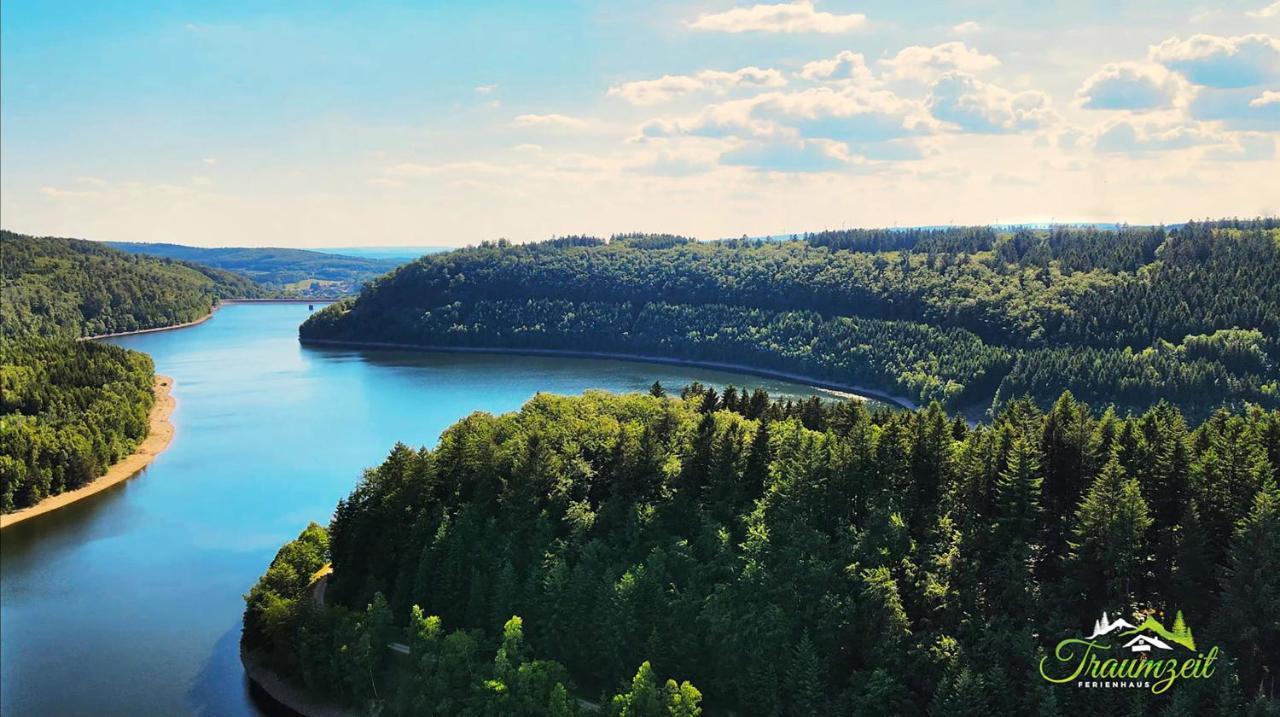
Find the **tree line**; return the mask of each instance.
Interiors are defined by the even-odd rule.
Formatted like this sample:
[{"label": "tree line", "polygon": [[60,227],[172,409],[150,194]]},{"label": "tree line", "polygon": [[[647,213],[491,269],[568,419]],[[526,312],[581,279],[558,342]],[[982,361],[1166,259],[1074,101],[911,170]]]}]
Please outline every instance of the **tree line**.
[{"label": "tree line", "polygon": [[[1141,410],[1165,398],[1198,420],[1220,405],[1280,404],[1280,231],[1267,220],[1112,229],[1058,227],[1045,230],[856,230],[787,241],[739,240],[703,244],[669,236],[567,237],[520,247],[503,241],[423,258],[376,281],[357,298],[316,313],[300,329],[301,338],[479,347],[604,350],[750,365],[847,385],[864,386],[973,413],[1027,394],[1046,406],[1063,390],[1126,410]],[[1244,342],[1254,360],[1239,363],[1217,353],[1217,347]]]},{"label": "tree line", "polygon": [[131,453],[149,432],[148,413],[154,401],[154,364],[146,354],[75,339],[100,334],[168,326],[199,319],[211,311],[219,297],[259,297],[263,291],[249,279],[233,273],[189,263],[127,254],[99,243],[63,238],[26,236],[3,230],[0,234],[0,434],[0,513],[30,506],[51,495],[76,489],[102,475],[110,465]]},{"label": "tree line", "polygon": [[[675,396],[656,383],[649,395],[536,396],[513,415],[472,414],[446,431],[432,450],[398,446],[339,504],[328,529],[313,525],[283,549],[247,599],[244,641],[282,673],[332,700],[400,714],[576,714],[594,704],[608,714],[898,715],[1069,714],[1276,714],[1275,675],[1280,665],[1280,411],[1218,411],[1196,426],[1166,402],[1139,414],[1097,413],[1067,393],[1043,410],[1027,399],[1012,401],[987,425],[972,426],[934,405],[914,411],[871,411],[861,402],[771,401],[765,393],[691,386]],[[1182,681],[1165,696],[1142,689],[1085,689],[1049,684],[1036,667],[1062,638],[1083,636],[1102,610],[1137,621],[1155,617],[1222,655],[1212,676]],[[324,605],[312,595],[313,577],[331,566]],[[408,656],[383,648],[390,641],[410,645]]]},{"label": "tree line", "polygon": [[148,413],[154,401],[154,365],[148,355],[105,344],[33,337],[0,341],[0,513],[34,505],[44,498],[80,487],[102,475],[110,465],[131,453],[149,431]]},{"label": "tree line", "polygon": [[71,338],[167,326],[192,321],[207,315],[219,298],[259,298],[264,290],[245,276],[188,262],[131,255],[97,242],[53,237],[31,237],[3,230],[0,235],[3,252],[0,271],[3,319],[0,334],[7,337],[31,334]]}]

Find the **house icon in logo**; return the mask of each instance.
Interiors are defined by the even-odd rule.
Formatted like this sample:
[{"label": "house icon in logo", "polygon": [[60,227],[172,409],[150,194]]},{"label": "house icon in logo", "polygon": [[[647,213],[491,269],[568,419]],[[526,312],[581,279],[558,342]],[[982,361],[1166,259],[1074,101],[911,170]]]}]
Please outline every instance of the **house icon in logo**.
[{"label": "house icon in logo", "polygon": [[1171,646],[1157,637],[1150,635],[1138,635],[1122,646],[1129,649],[1135,653],[1147,653],[1151,652],[1153,648],[1163,650],[1172,650]]}]

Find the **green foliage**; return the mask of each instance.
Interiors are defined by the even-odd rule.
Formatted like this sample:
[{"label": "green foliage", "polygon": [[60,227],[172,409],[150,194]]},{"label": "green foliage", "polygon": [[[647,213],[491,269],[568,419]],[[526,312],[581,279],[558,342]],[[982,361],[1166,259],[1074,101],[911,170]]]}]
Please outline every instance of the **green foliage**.
[{"label": "green foliage", "polygon": [[184,262],[191,262],[244,275],[272,291],[309,298],[336,298],[357,292],[366,282],[396,267],[400,262],[393,260],[347,256],[307,250],[283,248],[237,248],[233,247],[203,248],[161,243],[108,242],[110,246],[128,253],[166,258]]},{"label": "green foliage", "polygon": [[[565,714],[598,697],[606,713],[634,715],[739,714],[1069,714],[1155,711],[1150,696],[1058,688],[1038,680],[1035,664],[1061,638],[1079,636],[1101,612],[1153,615],[1204,648],[1222,646],[1218,673],[1239,683],[1226,698],[1240,709],[1280,668],[1277,653],[1275,455],[1280,455],[1280,411],[1220,412],[1193,429],[1167,404],[1137,416],[1098,415],[1066,395],[1047,413],[1015,401],[988,426],[959,427],[937,407],[909,412],[869,412],[860,403],[773,402],[755,393],[692,386],[663,395],[536,396],[516,414],[474,414],[445,431],[434,451],[396,447],[339,506],[331,525],[329,606],[298,623],[246,617],[246,637],[284,655],[285,671],[343,700],[372,699],[397,714]],[[375,699],[361,662],[342,661],[382,597],[411,653],[381,665]],[[1213,713],[1216,684],[1179,685],[1175,714]],[[284,608],[263,602],[262,613],[307,614],[296,592]],[[1219,550],[1207,536],[1224,520],[1228,528]]]},{"label": "green foliage", "polygon": [[372,283],[359,297],[314,314],[301,329],[303,339],[387,342],[426,346],[607,352],[737,365],[793,373],[844,386],[866,386],[923,403],[936,399],[949,409],[1001,408],[1026,395],[1045,408],[1065,389],[1084,400],[1140,411],[1164,399],[1198,420],[1219,406],[1280,405],[1280,244],[1273,220],[1190,223],[1173,229],[1153,228],[1019,230],[1011,234],[983,227],[939,230],[825,232],[790,241],[737,240],[701,243],[670,237],[565,238],[532,245],[497,243],[423,257]]},{"label": "green foliage", "polygon": [[154,364],[147,355],[108,345],[59,339],[25,337],[0,340],[0,513],[30,506],[51,495],[76,489],[104,474],[111,464],[130,454],[149,431],[148,415],[153,403]]},{"label": "green foliage", "polygon": [[102,244],[75,239],[26,236],[0,230],[3,259],[0,274],[0,335],[7,337],[30,334],[71,338],[167,326],[192,321],[207,315],[218,298],[253,298],[263,296],[263,290],[247,278],[230,272],[184,262],[129,255]]}]

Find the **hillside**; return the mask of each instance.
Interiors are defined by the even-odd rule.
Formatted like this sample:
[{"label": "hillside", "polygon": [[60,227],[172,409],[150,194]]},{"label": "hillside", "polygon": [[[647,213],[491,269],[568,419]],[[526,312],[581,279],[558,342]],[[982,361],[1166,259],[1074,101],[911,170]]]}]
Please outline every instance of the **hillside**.
[{"label": "hillside", "polygon": [[[564,693],[604,703],[603,715],[692,715],[672,705],[682,695],[705,700],[706,715],[925,715],[1238,714],[1235,704],[1256,698],[1254,714],[1267,714],[1266,689],[1280,664],[1280,549],[1280,412],[1222,413],[1195,427],[1167,404],[1130,419],[1097,413],[1066,395],[1043,413],[1020,401],[976,429],[937,409],[871,412],[859,401],[805,407],[690,388],[682,396],[538,395],[512,415],[473,414],[446,430],[432,450],[397,445],[337,507],[328,530],[314,524],[281,551],[247,599],[243,643],[302,686],[368,714],[571,715],[579,711]],[[1163,614],[1203,652],[1222,652],[1211,681],[1183,673],[1171,695],[1144,689],[1057,689],[1036,674],[1043,657],[1056,675],[1071,671],[1052,657],[1059,640],[1083,637],[1088,622],[1107,609],[1117,616]],[[323,607],[313,599],[311,579],[330,563]],[[624,709],[639,692],[656,702],[642,712]],[[389,643],[406,644],[408,655],[378,648]]]},{"label": "hillside", "polygon": [[862,386],[974,413],[1028,394],[1045,407],[1064,389],[1095,404],[1140,410],[1166,399],[1198,418],[1218,406],[1280,402],[1280,230],[1274,220],[1226,221],[1161,228],[1057,228],[1008,232],[985,226],[939,230],[856,230],[820,233],[786,241],[736,240],[700,243],[673,236],[567,237],[533,245],[497,243],[422,257],[374,283],[357,298],[336,304],[310,318],[299,332],[304,341],[387,342],[422,346],[587,351],[722,363],[798,374],[828,383]]},{"label": "hillside", "polygon": [[162,243],[142,243],[108,242],[110,246],[132,254],[141,254],[199,263],[208,266],[242,273],[267,288],[285,295],[314,298],[334,298],[357,292],[365,282],[398,266],[402,261],[388,258],[366,258],[299,249],[279,248],[204,248]]},{"label": "hillside", "polygon": [[196,320],[208,314],[218,298],[261,298],[266,292],[251,280],[232,272],[185,262],[141,256],[133,256],[95,242],[67,238],[35,237],[4,231],[0,234],[0,274],[2,299],[0,333],[5,336],[30,334],[43,336],[78,337],[167,326]]}]

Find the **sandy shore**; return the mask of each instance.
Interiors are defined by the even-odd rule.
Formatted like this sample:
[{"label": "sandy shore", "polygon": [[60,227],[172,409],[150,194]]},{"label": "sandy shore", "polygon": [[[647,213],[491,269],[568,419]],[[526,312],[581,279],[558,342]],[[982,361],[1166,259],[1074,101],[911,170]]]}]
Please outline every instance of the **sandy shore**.
[{"label": "sandy shore", "polygon": [[0,515],[0,529],[55,510],[107,489],[136,475],[170,444],[175,429],[169,418],[177,403],[172,394],[173,378],[157,374],[154,386],[155,401],[149,415],[150,429],[149,433],[132,454],[112,465],[103,476],[80,488],[48,497],[37,504],[11,513]]}]

